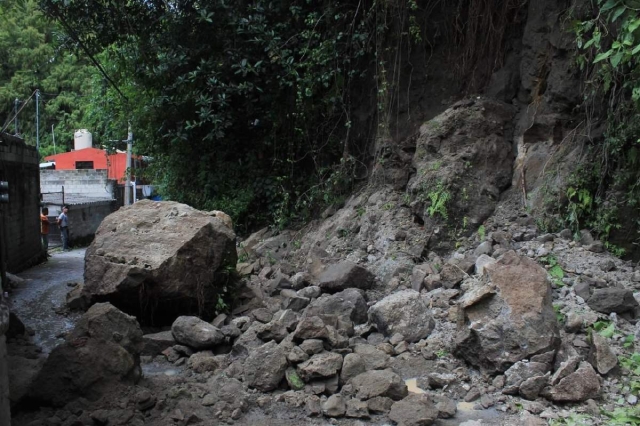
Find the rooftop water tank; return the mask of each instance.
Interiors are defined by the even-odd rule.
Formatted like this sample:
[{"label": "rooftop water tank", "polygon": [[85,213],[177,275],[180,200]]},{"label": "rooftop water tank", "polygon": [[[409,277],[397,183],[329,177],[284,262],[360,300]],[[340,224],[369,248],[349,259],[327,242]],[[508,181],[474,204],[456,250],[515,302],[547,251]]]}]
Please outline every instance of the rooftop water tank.
[{"label": "rooftop water tank", "polygon": [[92,148],[92,134],[86,129],[79,129],[74,134],[74,150],[81,150],[87,148]]}]

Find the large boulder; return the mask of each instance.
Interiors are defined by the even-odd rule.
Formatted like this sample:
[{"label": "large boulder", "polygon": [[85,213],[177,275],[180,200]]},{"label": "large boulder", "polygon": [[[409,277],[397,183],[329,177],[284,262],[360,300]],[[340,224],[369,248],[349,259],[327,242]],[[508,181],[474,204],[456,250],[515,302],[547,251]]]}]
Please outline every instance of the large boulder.
[{"label": "large boulder", "polygon": [[506,252],[496,263],[486,265],[484,281],[480,282],[477,287],[468,291],[459,303],[464,315],[464,324],[456,337],[456,355],[465,359],[471,364],[490,372],[503,372],[518,361],[557,349],[560,343],[558,324],[552,305],[551,288],[547,280],[547,272],[534,261],[526,257],[519,257],[514,251]]},{"label": "large boulder", "polygon": [[338,263],[327,266],[318,276],[318,286],[325,292],[333,293],[345,290],[349,288],[355,288],[365,290],[370,289],[373,285],[376,277],[368,270],[350,261],[343,261]]},{"label": "large boulder", "polygon": [[[425,229],[432,229],[445,221],[449,224],[459,224],[465,220],[472,229],[482,224],[493,212],[502,192],[511,186],[514,152],[509,134],[505,129],[509,127],[516,111],[512,105],[486,98],[474,98],[458,102],[441,114],[422,125],[418,133],[412,164],[416,171],[411,177],[407,189],[415,201],[411,204],[413,212],[424,221]],[[453,249],[453,233],[439,232],[430,237],[429,248],[437,250]]]},{"label": "large boulder", "polygon": [[81,318],[73,331],[66,336],[65,342],[53,349],[31,387],[28,396],[39,401],[55,404],[63,404],[80,396],[90,399],[96,399],[103,395],[105,391],[122,382],[135,383],[140,379],[141,373],[139,356],[143,347],[142,332],[135,318],[124,313],[107,303],[93,305]]},{"label": "large boulder", "polygon": [[304,313],[306,317],[320,316],[319,317],[329,315],[348,319],[356,324],[361,324],[367,322],[367,311],[368,307],[361,290],[352,288],[330,295],[326,294],[315,300],[306,308]]},{"label": "large boulder", "polygon": [[376,324],[377,328],[384,334],[389,337],[397,333],[402,334],[407,342],[415,342],[427,337],[435,327],[435,323],[426,300],[420,293],[414,290],[402,290],[386,297],[375,304],[369,310],[369,318],[372,323]]},{"label": "large boulder", "polygon": [[236,263],[235,234],[221,219],[179,203],[143,200],[130,206],[122,208],[104,219],[85,255],[84,294],[92,301],[109,301],[120,309],[141,319],[159,325],[170,324],[177,316],[197,312],[200,316],[209,317],[213,315],[218,297]]}]

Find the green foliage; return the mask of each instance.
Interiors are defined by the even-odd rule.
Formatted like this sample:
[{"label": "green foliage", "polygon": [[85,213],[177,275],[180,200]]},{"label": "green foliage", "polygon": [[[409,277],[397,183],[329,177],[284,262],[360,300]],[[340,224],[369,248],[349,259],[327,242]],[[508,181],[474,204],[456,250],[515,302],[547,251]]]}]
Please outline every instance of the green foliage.
[{"label": "green foliage", "polygon": [[613,322],[603,321],[598,321],[593,324],[593,329],[597,332],[602,336],[608,338],[612,338],[615,333],[615,325]]},{"label": "green foliage", "polygon": [[628,335],[627,335],[624,340],[623,347],[629,349],[627,348],[631,348],[634,346],[635,336],[632,334]]},{"label": "green foliage", "polygon": [[566,319],[566,316],[561,312],[562,306],[557,304],[554,304],[553,307],[556,317],[557,321],[560,323],[564,323]]},{"label": "green foliage", "polygon": [[484,225],[480,225],[477,231],[479,237],[481,241],[484,241],[486,236],[486,231]]},{"label": "green foliage", "polygon": [[640,425],[640,408],[636,407],[630,407],[626,406],[624,407],[618,407],[611,411],[603,411],[603,414],[608,418],[607,425],[618,426],[635,426]]},{"label": "green foliage", "polygon": [[571,412],[569,416],[565,418],[554,419],[550,420],[549,425],[552,426],[584,426],[593,424],[591,421],[591,416],[584,414],[577,413]]},{"label": "green foliage", "polygon": [[89,66],[86,59],[75,54],[73,47],[60,31],[58,25],[45,19],[39,10],[37,1],[33,0],[0,2],[0,55],[3,59],[0,69],[0,128],[7,124],[6,132],[16,134],[16,128],[13,121],[8,121],[14,116],[15,100],[19,98],[18,133],[30,145],[36,145],[36,96],[31,97],[36,89],[40,89],[40,103],[39,108],[41,157],[54,153],[52,141],[52,124],[54,128],[58,153],[66,151],[72,146],[74,131],[79,128],[89,127],[88,114],[93,81],[96,77],[96,72]]},{"label": "green foliage", "polygon": [[556,287],[563,287],[564,285],[563,281],[564,275],[564,271],[553,254],[548,254],[550,255],[545,256],[540,259],[543,263],[549,266],[548,271],[552,281]]},{"label": "green foliage", "polygon": [[[611,231],[620,227],[618,218],[622,205],[627,209],[625,213],[638,212],[640,197],[640,118],[640,43],[640,9],[636,3],[622,0],[598,0],[593,3],[594,9],[587,19],[576,19],[573,24],[577,49],[577,65],[586,73],[585,97],[589,106],[588,116],[607,115],[607,127],[603,138],[596,140],[589,148],[591,163],[577,172],[567,194],[569,201],[566,215],[568,224],[575,230],[586,226],[596,231],[600,239],[607,240]],[[617,256],[625,254],[616,247],[611,247]],[[636,223],[636,232],[640,229]]]},{"label": "green foliage", "polygon": [[450,193],[444,186],[440,181],[434,190],[429,191],[427,195],[432,204],[426,209],[429,216],[433,217],[438,213],[443,219],[448,220],[447,204],[451,197]]},{"label": "green foliage", "polygon": [[[353,112],[368,95],[372,83],[378,86],[371,102],[382,104],[380,123],[386,111],[388,89],[381,49],[390,25],[396,25],[415,42],[421,40],[418,3],[413,0],[400,3],[368,1],[356,3],[343,0],[319,3],[303,0],[290,2],[205,0],[201,2],[113,2],[105,0],[41,0],[46,13],[62,22],[71,23],[78,39],[95,54],[128,100],[121,98],[112,86],[99,86],[91,116],[111,117],[119,124],[125,117],[132,119],[138,152],[154,156],[154,165],[146,174],[166,197],[198,207],[226,210],[241,230],[268,223],[279,229],[314,215],[327,206],[340,204],[353,186],[356,167],[362,167],[368,142],[353,116]],[[104,120],[99,132],[111,135],[117,131]]]}]

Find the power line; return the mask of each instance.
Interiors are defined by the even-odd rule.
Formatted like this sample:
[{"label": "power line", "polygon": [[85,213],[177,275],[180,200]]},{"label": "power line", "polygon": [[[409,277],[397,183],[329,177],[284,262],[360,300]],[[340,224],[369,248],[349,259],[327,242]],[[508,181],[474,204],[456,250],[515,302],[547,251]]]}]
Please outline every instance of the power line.
[{"label": "power line", "polygon": [[3,133],[11,122],[12,121],[13,121],[24,108],[37,92],[37,88],[23,104],[19,110],[15,113],[13,117],[6,121],[0,133]]},{"label": "power line", "polygon": [[74,32],[72,27],[67,22],[59,11],[58,7],[49,0],[47,1],[50,7],[43,11],[51,16],[55,19],[58,19],[69,35],[82,49],[88,56],[89,58],[111,85],[124,100],[128,103],[128,98],[124,95],[116,84],[108,75],[101,65],[81,40],[79,36]]}]

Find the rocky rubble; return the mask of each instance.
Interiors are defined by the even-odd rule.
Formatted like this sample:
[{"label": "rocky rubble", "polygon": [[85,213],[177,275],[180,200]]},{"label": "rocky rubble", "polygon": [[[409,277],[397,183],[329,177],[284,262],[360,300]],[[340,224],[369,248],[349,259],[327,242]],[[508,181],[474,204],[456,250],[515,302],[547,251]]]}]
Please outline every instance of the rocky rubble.
[{"label": "rocky rubble", "polygon": [[[62,408],[19,418],[18,424],[88,425],[229,423],[254,425],[269,417],[279,424],[373,424],[426,425],[452,418],[462,424],[535,424],[580,413],[596,424],[606,422],[600,413],[636,407],[640,357],[631,356],[639,332],[637,292],[640,288],[640,267],[613,257],[586,230],[575,236],[568,229],[553,235],[538,229],[533,218],[506,201],[498,204],[498,197],[509,182],[512,155],[504,127],[513,112],[509,105],[480,99],[454,106],[445,116],[421,129],[414,160],[422,173],[390,185],[367,187],[340,206],[327,210],[324,220],[296,233],[263,230],[247,238],[237,249],[243,261],[235,267],[243,277],[235,290],[236,299],[229,311],[216,317],[175,316],[171,326],[142,335],[128,316],[107,305],[95,305],[85,315],[110,320],[83,320],[58,351],[80,360],[77,369],[103,364],[112,382],[122,385],[117,395],[104,398],[101,378],[81,373],[82,382],[56,366],[53,352],[38,376],[31,397],[56,403]],[[470,216],[464,221],[452,214],[447,223],[429,214],[433,201],[418,194],[437,187],[438,166],[451,181],[456,210]],[[115,289],[137,288],[140,265],[121,261],[95,247],[87,255],[109,258],[120,280]],[[52,388],[59,374],[76,387],[47,398],[37,393]],[[463,134],[472,125],[481,126],[482,138],[470,140]],[[204,234],[225,225],[207,215]],[[168,226],[178,220],[172,210],[158,222]],[[138,382],[137,355],[149,373]],[[202,216],[191,212],[182,221],[189,224]],[[471,191],[474,205],[465,205],[464,191]],[[167,274],[167,281],[177,286],[178,275]],[[99,355],[110,354],[112,365],[101,359]],[[499,162],[493,165],[487,159],[497,155]],[[455,127],[466,116],[470,123]]]}]

